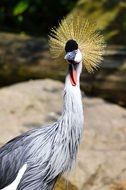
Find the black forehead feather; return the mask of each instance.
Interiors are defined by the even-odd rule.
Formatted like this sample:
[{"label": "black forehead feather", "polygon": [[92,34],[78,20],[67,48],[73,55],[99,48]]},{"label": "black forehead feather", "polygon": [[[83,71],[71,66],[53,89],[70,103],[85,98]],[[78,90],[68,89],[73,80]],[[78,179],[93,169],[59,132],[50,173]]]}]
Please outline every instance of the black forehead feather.
[{"label": "black forehead feather", "polygon": [[67,41],[65,46],[65,50],[66,52],[70,52],[78,49],[78,45],[76,41],[72,39],[71,39]]}]

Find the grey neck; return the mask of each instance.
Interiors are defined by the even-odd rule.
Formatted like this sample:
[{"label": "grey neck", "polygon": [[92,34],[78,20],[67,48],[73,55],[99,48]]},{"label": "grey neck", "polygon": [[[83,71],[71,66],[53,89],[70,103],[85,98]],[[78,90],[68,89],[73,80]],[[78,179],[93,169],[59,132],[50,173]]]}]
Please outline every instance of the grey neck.
[{"label": "grey neck", "polygon": [[84,121],[83,109],[81,93],[80,88],[80,76],[82,68],[82,63],[79,63],[77,70],[77,84],[76,86],[72,86],[71,81],[70,83],[70,78],[69,73],[67,74],[65,83],[64,94],[64,102],[63,109],[62,118],[69,129],[70,130],[74,128],[79,128],[79,130],[78,132],[80,133],[83,127],[83,119]]},{"label": "grey neck", "polygon": [[56,171],[55,169],[56,176],[60,169],[62,171],[70,170],[72,166],[73,161],[76,159],[77,152],[81,137],[83,133],[84,119],[82,102],[80,89],[79,80],[82,65],[80,64],[77,72],[78,76],[78,82],[76,86],[72,86],[71,82],[70,81],[69,74],[67,74],[65,83],[64,94],[64,102],[62,115],[60,119],[59,119],[57,123],[58,127],[58,131],[55,140],[57,146],[55,146],[56,150],[53,151],[56,152],[57,152],[58,149],[62,150],[58,156],[58,157],[52,159],[56,160],[57,158],[57,162],[55,161],[57,169]]}]

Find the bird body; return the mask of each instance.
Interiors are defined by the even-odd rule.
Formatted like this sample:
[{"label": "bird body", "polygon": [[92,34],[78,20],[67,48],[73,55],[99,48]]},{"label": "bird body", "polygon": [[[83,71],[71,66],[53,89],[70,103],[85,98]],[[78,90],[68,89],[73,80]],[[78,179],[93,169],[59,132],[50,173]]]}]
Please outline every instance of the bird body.
[{"label": "bird body", "polygon": [[[91,31],[89,26],[85,26],[83,22],[78,21],[75,27],[75,21],[69,20],[69,17],[60,24],[59,29],[55,31],[54,37],[50,37],[50,48],[51,52],[54,57],[57,55],[60,59],[64,57],[64,58],[68,63],[68,71],[66,75],[65,85],[64,92],[64,100],[62,114],[60,118],[55,123],[36,129],[31,130],[13,139],[3,146],[0,150],[0,189],[7,190],[12,190],[12,186],[16,190],[52,190],[59,176],[63,174],[66,171],[70,170],[74,161],[75,161],[80,140],[83,133],[84,118],[80,87],[80,75],[82,70],[83,56],[84,56],[82,47],[84,47],[86,59],[86,66],[87,70],[92,71],[92,69],[96,67],[96,62],[101,59],[102,45],[102,41],[99,35],[94,34],[94,31]],[[89,55],[87,50],[83,43],[80,40],[80,36],[77,42],[78,31],[81,37],[83,37],[79,31],[79,27],[80,29],[84,28],[88,38],[86,43],[88,47],[92,48],[90,52],[94,58]],[[88,65],[89,60],[91,60],[91,64]],[[87,35],[88,31],[91,35]],[[68,24],[70,24],[70,30]],[[90,36],[92,40],[90,40],[89,36]],[[66,36],[67,33],[68,39]],[[73,22],[73,26],[71,25]]]},{"label": "bird body", "polygon": [[71,170],[72,162],[75,160],[78,147],[83,130],[83,109],[81,99],[81,94],[79,84],[75,87],[69,86],[70,80],[69,81],[69,74],[66,78],[64,93],[64,103],[62,115],[57,122],[53,124],[29,131],[12,140],[0,149],[0,189],[4,188],[14,181],[21,167],[25,164],[27,164],[27,167],[17,188],[19,190],[29,190],[33,189],[42,190],[51,190],[56,181],[57,177],[67,170]]}]

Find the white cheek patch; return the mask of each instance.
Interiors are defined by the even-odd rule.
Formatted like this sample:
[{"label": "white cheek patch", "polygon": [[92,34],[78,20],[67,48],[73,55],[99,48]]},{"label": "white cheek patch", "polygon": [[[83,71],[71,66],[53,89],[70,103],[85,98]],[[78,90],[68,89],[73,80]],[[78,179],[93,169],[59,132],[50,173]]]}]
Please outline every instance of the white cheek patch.
[{"label": "white cheek patch", "polygon": [[19,171],[15,180],[9,185],[2,189],[0,190],[16,190],[25,172],[27,168],[27,164],[26,165],[25,163]]},{"label": "white cheek patch", "polygon": [[82,61],[82,55],[79,49],[78,48],[76,55],[74,59],[74,61],[78,63]]}]

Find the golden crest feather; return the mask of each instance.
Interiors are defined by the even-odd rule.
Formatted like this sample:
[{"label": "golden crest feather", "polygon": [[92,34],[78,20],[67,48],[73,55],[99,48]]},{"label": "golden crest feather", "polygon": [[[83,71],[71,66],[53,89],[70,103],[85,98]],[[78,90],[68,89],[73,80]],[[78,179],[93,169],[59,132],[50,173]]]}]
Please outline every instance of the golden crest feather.
[{"label": "golden crest feather", "polygon": [[89,21],[84,19],[85,18],[81,15],[77,15],[73,14],[68,16],[59,23],[59,27],[57,29],[53,28],[51,31],[49,38],[51,38],[49,40],[50,52],[52,56],[52,58],[57,59],[61,62],[63,62],[65,53],[65,45],[67,41],[71,39],[75,40],[78,44],[78,45],[83,57],[83,63],[88,72],[91,72],[99,66],[99,64],[103,59],[104,49],[105,45],[103,36],[99,33],[97,29],[95,24],[90,23]]}]

